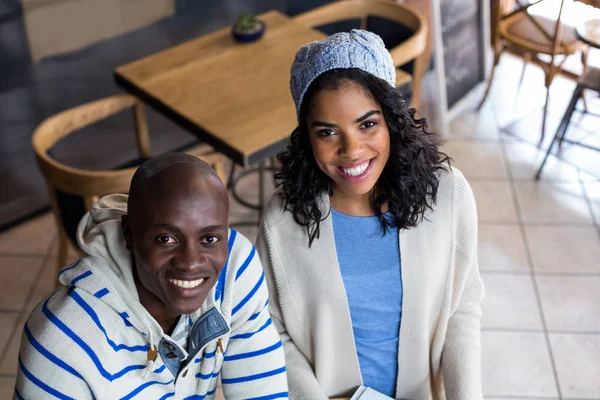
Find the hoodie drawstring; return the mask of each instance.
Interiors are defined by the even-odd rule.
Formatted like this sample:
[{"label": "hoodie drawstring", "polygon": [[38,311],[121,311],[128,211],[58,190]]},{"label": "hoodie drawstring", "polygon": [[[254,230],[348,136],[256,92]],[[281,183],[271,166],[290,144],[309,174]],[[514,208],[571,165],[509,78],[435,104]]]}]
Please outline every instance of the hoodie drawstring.
[{"label": "hoodie drawstring", "polygon": [[155,346],[153,342],[152,329],[149,327],[150,344],[149,349],[147,355],[147,362],[145,372],[143,376],[144,380],[145,379],[153,368],[154,367],[154,363],[157,357],[158,351],[157,347]]}]

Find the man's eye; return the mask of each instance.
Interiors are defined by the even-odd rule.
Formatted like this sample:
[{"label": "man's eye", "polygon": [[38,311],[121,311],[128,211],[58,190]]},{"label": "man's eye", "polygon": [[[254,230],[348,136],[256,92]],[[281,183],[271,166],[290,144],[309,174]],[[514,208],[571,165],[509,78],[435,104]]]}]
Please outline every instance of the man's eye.
[{"label": "man's eye", "polygon": [[217,243],[220,239],[219,237],[215,236],[207,236],[202,239],[202,243],[209,244],[213,244]]},{"label": "man's eye", "polygon": [[176,243],[176,241],[173,237],[166,235],[160,235],[156,237],[155,236],[155,240],[162,244],[172,244]]},{"label": "man's eye", "polygon": [[373,121],[365,121],[361,126],[362,129],[367,129],[372,127],[376,125],[377,125],[377,123]]}]

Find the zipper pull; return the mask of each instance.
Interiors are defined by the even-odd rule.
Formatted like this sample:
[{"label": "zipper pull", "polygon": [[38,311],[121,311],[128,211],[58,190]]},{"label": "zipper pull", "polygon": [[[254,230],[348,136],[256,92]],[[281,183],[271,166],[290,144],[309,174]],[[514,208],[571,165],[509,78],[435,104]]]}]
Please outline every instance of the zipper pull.
[{"label": "zipper pull", "polygon": [[224,353],[224,351],[222,341],[220,337],[217,342],[218,346],[218,348],[223,355]]}]

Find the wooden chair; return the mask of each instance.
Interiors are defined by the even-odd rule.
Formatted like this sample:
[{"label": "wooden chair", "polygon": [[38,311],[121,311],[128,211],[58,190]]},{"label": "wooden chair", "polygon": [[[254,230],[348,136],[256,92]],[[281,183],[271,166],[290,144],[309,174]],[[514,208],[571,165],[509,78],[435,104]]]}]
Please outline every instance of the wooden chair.
[{"label": "wooden chair", "polygon": [[[112,171],[92,171],[75,168],[65,165],[54,159],[48,153],[56,143],[71,133],[129,108],[133,108],[138,148],[142,156],[140,163],[150,156],[149,136],[142,104],[130,95],[117,95],[73,108],[46,119],[35,131],[32,140],[33,147],[39,167],[45,179],[59,235],[59,253],[57,263],[57,272],[66,265],[70,239],[76,245],[74,238],[77,224],[85,212],[89,211],[96,200],[102,196],[115,193],[127,193],[132,178],[137,166]],[[221,179],[225,182],[225,175],[221,155],[213,152],[211,148],[204,144],[187,151],[212,165]]]},{"label": "wooden chair", "polygon": [[[409,6],[390,0],[346,0],[335,2],[298,15],[293,19],[312,28],[347,20],[360,20],[360,28],[370,30],[367,22],[370,17],[377,17],[395,22],[409,29],[412,33],[411,37],[389,50],[396,67],[396,87],[412,82],[411,106],[418,109],[421,101],[421,81],[427,67],[427,57],[425,50],[427,43],[427,35],[428,27],[427,22],[421,14]],[[414,60],[412,75],[398,68],[407,64]]]},{"label": "wooden chair", "polygon": [[[562,72],[562,65],[567,57],[577,51],[581,51],[581,59],[585,70],[587,59],[587,46],[576,38],[575,29],[561,23],[564,0],[561,0],[556,20],[552,20],[544,17],[531,15],[527,9],[546,0],[539,0],[529,4],[523,4],[521,0],[516,0],[517,8],[507,14],[502,0],[493,0],[492,19],[492,45],[494,52],[494,60],[491,73],[484,96],[478,106],[478,110],[482,107],[488,95],[499,59],[504,50],[508,49],[523,55],[525,64],[520,79],[519,86],[523,80],[526,64],[532,61],[542,67],[545,73],[546,96],[544,105],[542,126],[540,142],[544,139],[549,95],[549,88],[556,74]],[[541,60],[540,55],[549,56],[549,61]]]}]

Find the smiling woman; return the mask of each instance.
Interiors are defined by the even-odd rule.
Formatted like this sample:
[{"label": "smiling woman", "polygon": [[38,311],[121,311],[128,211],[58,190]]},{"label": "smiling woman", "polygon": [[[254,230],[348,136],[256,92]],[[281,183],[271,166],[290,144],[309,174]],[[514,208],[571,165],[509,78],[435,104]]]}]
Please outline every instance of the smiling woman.
[{"label": "smiling woman", "polygon": [[324,400],[334,397],[350,397],[361,384],[393,398],[442,399],[444,391],[448,399],[481,399],[479,337],[480,303],[483,293],[476,257],[477,219],[472,191],[460,172],[450,167],[447,156],[439,151],[436,137],[426,132],[424,119],[417,119],[395,87],[395,67],[381,39],[370,32],[355,30],[305,45],[297,52],[291,73],[291,90],[297,109],[298,127],[292,132],[289,147],[279,156],[281,170],[277,177],[280,188],[266,207],[256,243],[270,290],[270,310],[282,340],[288,366],[289,397],[302,400]]}]

